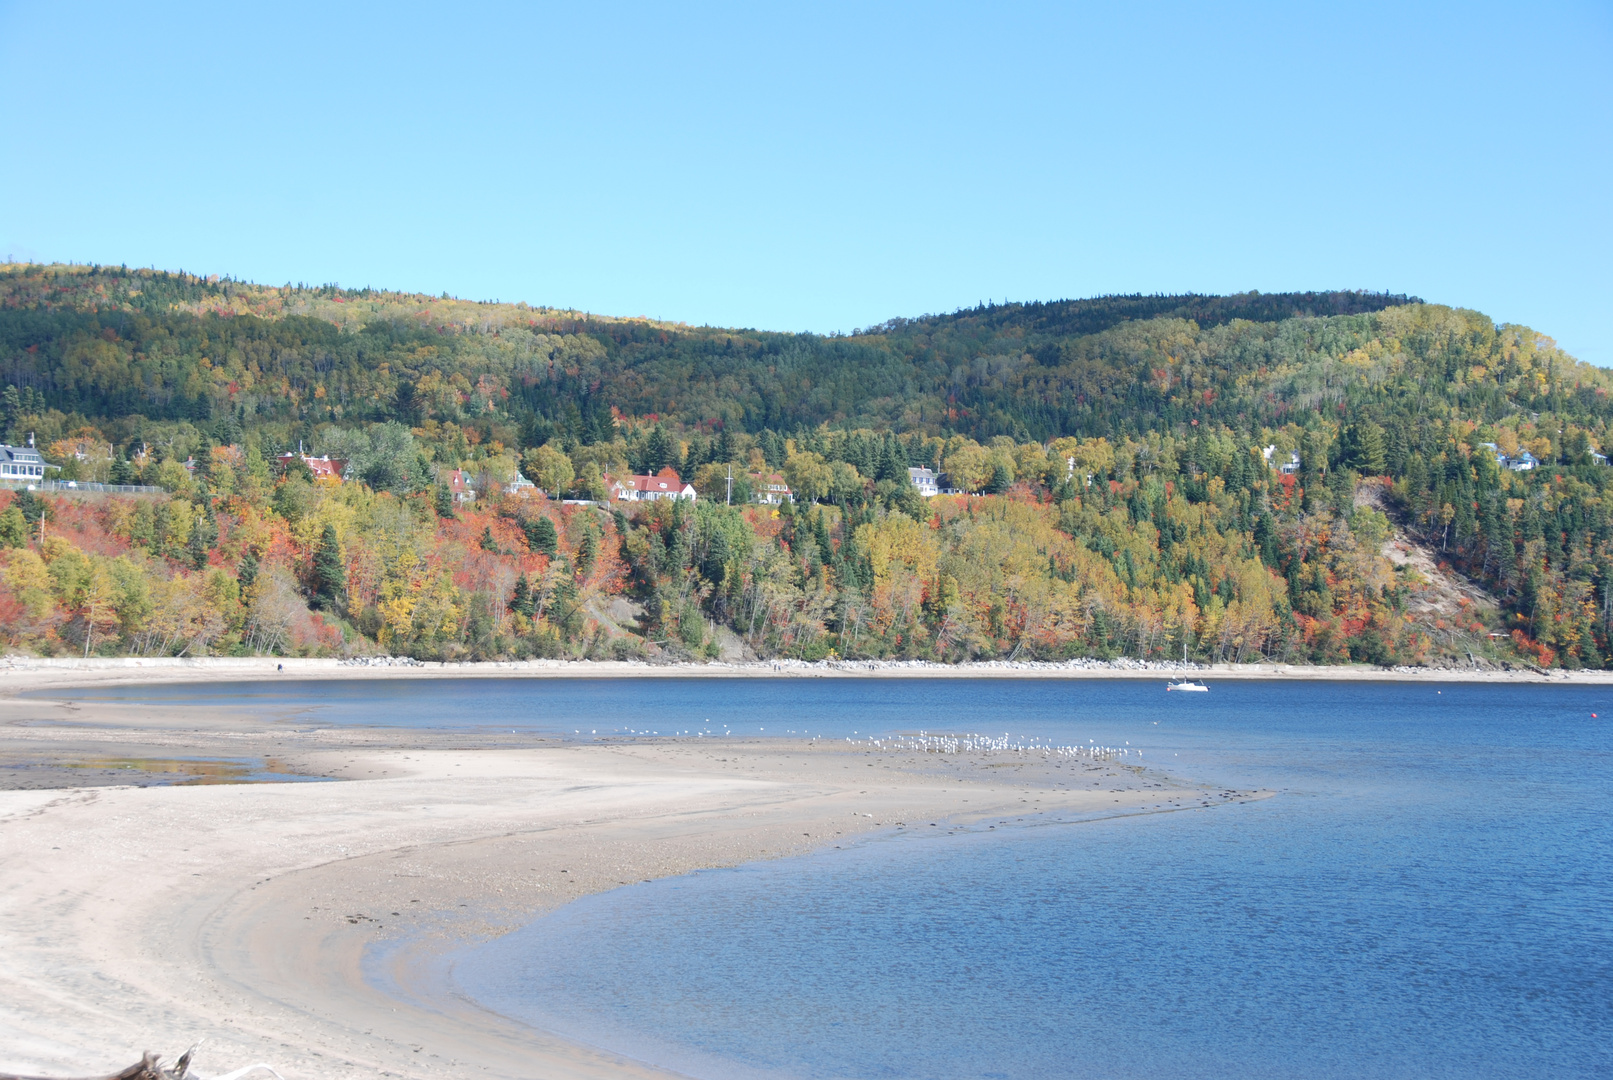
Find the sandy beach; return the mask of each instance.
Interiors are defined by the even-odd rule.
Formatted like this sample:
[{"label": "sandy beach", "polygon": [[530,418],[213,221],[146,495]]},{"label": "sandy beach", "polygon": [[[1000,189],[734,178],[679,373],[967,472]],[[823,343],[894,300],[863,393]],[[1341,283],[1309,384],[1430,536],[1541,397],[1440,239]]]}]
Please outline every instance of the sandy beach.
[{"label": "sandy beach", "polygon": [[[1260,795],[1204,791],[1110,762],[904,754],[805,741],[682,739],[583,744],[530,735],[298,726],[246,709],[198,712],[15,694],[66,683],[278,677],[271,664],[222,662],[164,670],[56,665],[5,672],[0,712],[0,860],[0,1072],[61,1076],[108,1074],[153,1049],[170,1058],[204,1038],[195,1066],[204,1077],[263,1060],[292,1080],[301,1077],[605,1077],[658,1075],[652,1068],[538,1034],[451,994],[443,972],[449,950],[508,931],[576,897],[638,881],[832,847],[878,829],[926,834],[1039,812],[1164,812]],[[314,782],[165,785],[168,770],[247,758]],[[432,675],[438,672],[325,666],[287,663],[287,675],[353,678]]]},{"label": "sandy beach", "polygon": [[[336,727],[289,723],[270,708],[200,710],[74,700],[67,687],[202,681],[478,677],[1168,678],[1173,669],[992,664],[950,669],[918,665],[710,665],[671,667],[618,663],[361,666],[321,660],[88,661],[8,659],[0,677],[0,1049],[0,1071],[61,1077],[112,1072],[151,1048],[171,1057],[205,1038],[196,1066],[204,1077],[261,1060],[295,1077],[605,1077],[661,1075],[651,1067],[539,1034],[453,994],[446,970],[452,949],[504,933],[579,896],[659,877],[830,848],[872,831],[933,832],[1041,812],[1156,813],[1262,796],[1206,790],[1110,762],[919,755],[785,739],[671,739],[577,743],[531,734]],[[1399,673],[1363,668],[1273,668],[1197,669],[1199,678],[1401,679],[1502,682],[1610,682],[1608,673],[1437,671]],[[243,759],[306,783],[184,783],[233,780]]]},{"label": "sandy beach", "polygon": [[383,657],[348,660],[292,658],[41,658],[0,656],[0,695],[50,688],[125,684],[283,679],[562,678],[821,678],[944,679],[997,678],[1124,679],[1278,680],[1459,683],[1544,683],[1613,685],[1613,671],[1543,669],[1523,666],[1419,667],[1382,668],[1369,665],[1205,664],[1123,660],[1112,661],[1076,660],[1061,663],[994,661],[952,665],[917,661],[775,661],[685,664],[608,661],[535,660],[498,662],[427,663]]}]

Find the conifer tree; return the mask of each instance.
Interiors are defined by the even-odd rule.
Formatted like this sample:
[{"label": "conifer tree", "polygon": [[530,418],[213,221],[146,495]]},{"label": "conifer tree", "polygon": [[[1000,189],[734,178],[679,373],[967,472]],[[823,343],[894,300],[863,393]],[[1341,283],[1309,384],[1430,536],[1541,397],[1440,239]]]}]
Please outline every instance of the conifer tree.
[{"label": "conifer tree", "polygon": [[991,494],[1002,494],[1010,488],[1012,482],[1006,466],[999,462],[994,469],[992,477],[985,490]]},{"label": "conifer tree", "polygon": [[525,617],[530,617],[533,612],[533,602],[531,588],[528,576],[523,574],[516,581],[510,607],[512,611]]},{"label": "conifer tree", "polygon": [[645,448],[645,469],[647,474],[653,475],[673,462],[674,453],[671,442],[664,429],[663,425],[657,424],[650,436]]},{"label": "conifer tree", "polygon": [[558,542],[558,534],[553,523],[547,516],[541,516],[522,522],[529,548],[532,552],[553,557],[557,550]]},{"label": "conifer tree", "polygon": [[209,500],[204,500],[202,510],[197,521],[192,529],[187,546],[187,553],[195,569],[200,570],[207,568],[209,552],[218,539],[219,531]]},{"label": "conifer tree", "polygon": [[255,550],[249,549],[243,556],[239,564],[237,572],[237,579],[242,589],[249,588],[256,580],[260,567],[259,556]]},{"label": "conifer tree", "polygon": [[336,530],[333,525],[326,523],[314,554],[314,590],[313,605],[316,609],[334,611],[339,608],[345,593],[345,569]]}]

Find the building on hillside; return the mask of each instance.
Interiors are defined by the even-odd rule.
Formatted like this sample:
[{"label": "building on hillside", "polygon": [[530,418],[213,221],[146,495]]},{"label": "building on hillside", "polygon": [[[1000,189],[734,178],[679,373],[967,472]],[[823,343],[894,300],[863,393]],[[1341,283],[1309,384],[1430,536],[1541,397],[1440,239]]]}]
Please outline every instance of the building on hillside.
[{"label": "building on hillside", "polygon": [[444,482],[451,493],[454,502],[464,504],[473,503],[476,497],[473,480],[470,474],[461,469],[456,469],[444,474]]},{"label": "building on hillside", "polygon": [[36,484],[42,481],[47,467],[40,453],[32,444],[30,439],[30,445],[24,447],[0,444],[0,482],[9,483]]},{"label": "building on hillside", "polygon": [[[317,457],[299,451],[280,454],[275,459],[281,473],[295,460],[300,460],[309,471],[316,482],[320,481],[336,484],[342,483],[347,462],[324,455]],[[193,471],[194,467],[193,462],[187,460],[186,469]]]},{"label": "building on hillside", "polygon": [[920,495],[927,498],[932,497],[940,493],[937,476],[931,469],[922,467],[916,468],[911,467],[907,469],[912,486],[918,489]]},{"label": "building on hillside", "polygon": [[[1076,476],[1076,460],[1074,456],[1068,456],[1066,459],[1066,481],[1073,481]],[[1090,487],[1092,482],[1092,473],[1083,473],[1083,487]]]},{"label": "building on hillside", "polygon": [[1277,449],[1275,444],[1262,448],[1262,455],[1268,467],[1274,467],[1282,475],[1293,475],[1298,473],[1302,466],[1302,460],[1296,452],[1289,452],[1285,460],[1280,460],[1277,455]]},{"label": "building on hillside", "polygon": [[696,490],[681,479],[676,471],[667,466],[654,476],[644,475],[631,476],[621,479],[606,478],[611,501],[652,501],[660,499],[675,499],[695,501],[697,497]]},{"label": "building on hillside", "polygon": [[1539,461],[1528,450],[1520,450],[1516,453],[1509,455],[1492,442],[1478,444],[1493,455],[1498,467],[1512,471],[1519,472],[1531,471],[1539,465]]},{"label": "building on hillside", "polygon": [[111,444],[102,442],[97,438],[82,436],[62,440],[50,447],[54,456],[65,457],[70,456],[81,462],[109,460],[113,457],[113,450]]},{"label": "building on hillside", "polygon": [[515,478],[510,484],[506,485],[506,494],[518,498],[528,498],[541,493],[538,487],[517,470]]},{"label": "building on hillside", "polygon": [[752,501],[763,504],[776,506],[788,502],[794,504],[793,494],[783,476],[777,473],[765,474],[750,474],[752,489]]}]

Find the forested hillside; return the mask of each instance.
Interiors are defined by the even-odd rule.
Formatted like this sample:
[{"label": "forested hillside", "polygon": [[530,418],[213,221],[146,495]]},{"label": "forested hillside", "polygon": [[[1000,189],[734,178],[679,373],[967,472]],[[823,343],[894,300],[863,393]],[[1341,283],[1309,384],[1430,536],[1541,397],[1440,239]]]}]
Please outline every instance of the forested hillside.
[{"label": "forested hillside", "polygon": [[[1535,331],[1405,297],[1356,293],[1134,297],[987,306],[826,337],[723,329],[329,286],[269,287],[123,268],[0,267],[0,423],[13,443],[32,433],[62,478],[153,484],[163,496],[0,495],[0,630],[14,648],[86,652],[399,652],[431,657],[610,654],[705,656],[738,641],[760,655],[967,657],[1143,656],[1425,663],[1474,657],[1604,667],[1613,602],[1612,472],[1596,453],[1613,438],[1609,374],[1576,362]],[[562,505],[558,497],[603,499],[606,477],[672,467],[703,493],[697,504]],[[346,462],[346,483],[312,482],[305,468],[275,468],[275,454],[301,446]],[[908,466],[930,466],[968,494],[923,499],[906,479]],[[778,508],[747,501],[777,471],[798,497]],[[1455,592],[1414,546],[1490,591]],[[504,494],[519,468],[554,499]],[[449,496],[456,476],[482,493],[467,505]]]}]

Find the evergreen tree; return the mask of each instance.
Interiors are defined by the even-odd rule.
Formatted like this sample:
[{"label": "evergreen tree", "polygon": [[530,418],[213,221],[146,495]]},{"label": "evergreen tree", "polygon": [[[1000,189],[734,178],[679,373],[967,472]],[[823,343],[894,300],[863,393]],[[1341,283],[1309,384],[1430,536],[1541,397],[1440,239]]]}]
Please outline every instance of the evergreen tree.
[{"label": "evergreen tree", "polygon": [[597,550],[597,541],[591,529],[585,531],[579,543],[576,553],[577,574],[584,579],[591,570]]},{"label": "evergreen tree", "polygon": [[721,586],[726,577],[727,564],[731,556],[731,550],[726,534],[719,529],[714,529],[707,538],[700,566],[700,574],[714,585]]},{"label": "evergreen tree", "polygon": [[454,519],[455,515],[453,494],[450,488],[445,484],[439,484],[436,488],[434,500],[435,512],[440,519]]},{"label": "evergreen tree", "polygon": [[194,465],[193,478],[200,489],[206,491],[211,488],[212,474],[212,441],[203,437],[193,456]]},{"label": "evergreen tree", "polygon": [[48,520],[51,516],[49,503],[31,490],[26,489],[19,492],[14,502],[14,506],[19,509],[25,521],[32,526],[37,526],[41,520]]},{"label": "evergreen tree", "polygon": [[16,440],[13,430],[17,424],[23,412],[22,397],[15,385],[8,385],[0,399],[0,438],[7,442],[12,442]]},{"label": "evergreen tree", "polygon": [[257,552],[249,548],[240,561],[237,572],[237,579],[242,589],[249,588],[255,581],[260,569],[260,561]]},{"label": "evergreen tree", "polygon": [[1351,425],[1344,431],[1342,464],[1370,476],[1384,475],[1388,467],[1387,441],[1384,430],[1376,423],[1367,421]]},{"label": "evergreen tree", "polygon": [[783,438],[771,429],[763,431],[759,441],[767,465],[774,470],[783,467],[785,457],[785,443]]},{"label": "evergreen tree", "polygon": [[992,477],[986,488],[986,492],[990,494],[1002,494],[1008,491],[1012,484],[1012,480],[1006,466],[999,462],[995,467]]},{"label": "evergreen tree", "polygon": [[1253,531],[1253,538],[1261,559],[1266,565],[1275,569],[1280,569],[1277,541],[1278,535],[1272,515],[1264,512],[1256,519]]},{"label": "evergreen tree", "polygon": [[702,438],[697,437],[690,440],[683,459],[679,468],[680,476],[686,479],[693,476],[696,469],[710,460],[707,442]]},{"label": "evergreen tree", "polygon": [[528,576],[523,574],[516,581],[510,606],[511,610],[525,617],[529,617],[533,614],[534,606],[531,587]]},{"label": "evergreen tree", "polygon": [[653,475],[673,463],[674,451],[671,442],[662,425],[657,424],[651,433],[644,450],[645,473]]},{"label": "evergreen tree", "polygon": [[138,475],[134,468],[125,455],[120,454],[112,466],[109,479],[113,485],[132,485],[138,483]]},{"label": "evergreen tree", "polygon": [[542,554],[553,557],[558,549],[558,534],[553,522],[546,516],[539,516],[522,522],[529,548],[534,553]]},{"label": "evergreen tree", "polygon": [[195,569],[200,570],[207,568],[209,553],[218,538],[219,532],[209,500],[203,502],[202,510],[191,532],[187,547],[187,553]]},{"label": "evergreen tree", "polygon": [[345,569],[336,530],[332,524],[326,524],[315,550],[313,569],[314,587],[313,606],[318,610],[337,611],[345,596]]},{"label": "evergreen tree", "polygon": [[908,484],[907,461],[900,445],[893,436],[887,435],[882,446],[874,479]]}]

